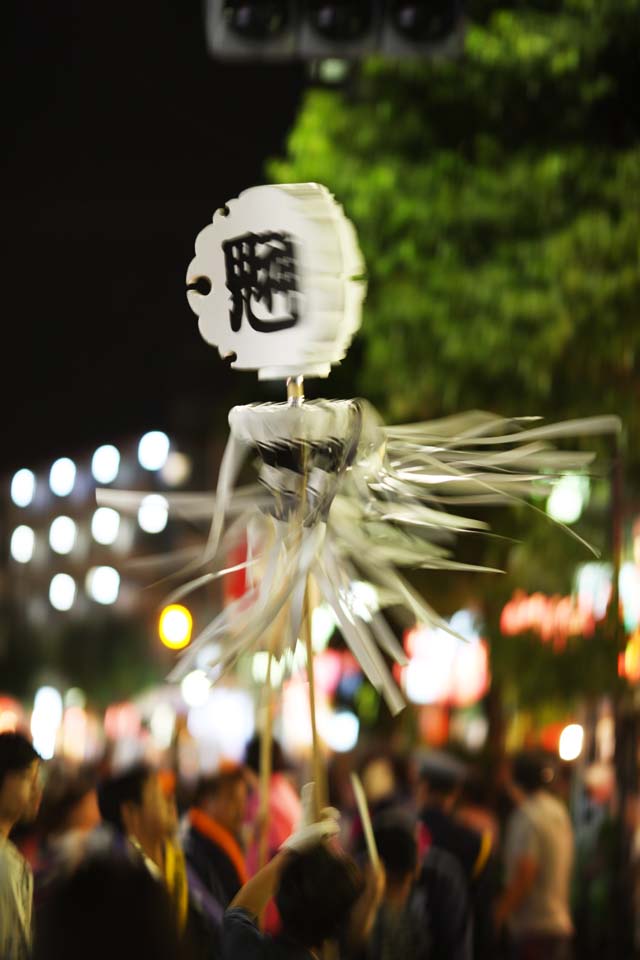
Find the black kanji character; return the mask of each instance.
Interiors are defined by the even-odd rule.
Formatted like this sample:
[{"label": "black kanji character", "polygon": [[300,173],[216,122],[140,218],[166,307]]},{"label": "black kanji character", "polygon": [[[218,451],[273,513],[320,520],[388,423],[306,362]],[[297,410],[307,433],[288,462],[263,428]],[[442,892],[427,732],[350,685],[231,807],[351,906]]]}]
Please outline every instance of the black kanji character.
[{"label": "black kanji character", "polygon": [[[240,330],[244,314],[253,329],[265,333],[277,331],[293,327],[298,321],[296,264],[293,242],[287,233],[266,232],[261,234],[250,233],[222,242],[226,271],[226,285],[232,296],[230,315],[231,328],[235,333]],[[263,303],[271,314],[273,307],[273,296],[276,292],[287,296],[288,316],[267,320],[256,317],[252,308],[252,300]]]}]

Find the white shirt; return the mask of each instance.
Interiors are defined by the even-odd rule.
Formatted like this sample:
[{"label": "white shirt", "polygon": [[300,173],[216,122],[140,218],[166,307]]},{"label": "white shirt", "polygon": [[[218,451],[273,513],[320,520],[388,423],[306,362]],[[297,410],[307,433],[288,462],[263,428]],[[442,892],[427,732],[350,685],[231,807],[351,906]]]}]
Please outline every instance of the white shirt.
[{"label": "white shirt", "polygon": [[546,791],[541,790],[528,797],[512,815],[508,823],[505,844],[505,863],[507,884],[512,880],[519,858],[528,857],[537,864],[537,872],[530,892],[508,920],[510,932],[516,936],[534,933],[557,935],[571,935],[573,928],[569,908],[569,890],[574,851],[573,832],[569,816],[562,802]]},{"label": "white shirt", "polygon": [[26,960],[30,952],[32,936],[31,922],[32,918],[33,884],[32,870],[12,842],[0,836],[0,956],[5,960]]}]

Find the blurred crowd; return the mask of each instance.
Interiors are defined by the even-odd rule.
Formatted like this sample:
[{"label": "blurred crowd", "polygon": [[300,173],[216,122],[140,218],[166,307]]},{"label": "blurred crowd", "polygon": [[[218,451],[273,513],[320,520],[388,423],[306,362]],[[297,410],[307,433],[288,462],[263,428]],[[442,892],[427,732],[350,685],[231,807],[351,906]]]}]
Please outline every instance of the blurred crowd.
[{"label": "blurred crowd", "polygon": [[189,785],[178,782],[173,772],[138,764],[127,769],[89,769],[40,760],[29,740],[17,732],[0,734],[0,957],[4,960],[170,958],[239,960],[246,957],[315,960],[321,955],[354,960],[480,960],[487,958],[563,960],[575,955],[571,903],[574,837],[566,802],[545,759],[534,755],[519,755],[501,772],[498,792],[489,793],[481,775],[449,753],[437,752],[402,757],[379,750],[360,758],[357,766],[366,797],[376,852],[374,856],[355,801],[348,762],[338,756],[328,767],[328,806],[312,811],[300,798],[303,777],[273,742],[267,798],[260,791],[260,743],[248,742],[243,763],[227,765]]}]

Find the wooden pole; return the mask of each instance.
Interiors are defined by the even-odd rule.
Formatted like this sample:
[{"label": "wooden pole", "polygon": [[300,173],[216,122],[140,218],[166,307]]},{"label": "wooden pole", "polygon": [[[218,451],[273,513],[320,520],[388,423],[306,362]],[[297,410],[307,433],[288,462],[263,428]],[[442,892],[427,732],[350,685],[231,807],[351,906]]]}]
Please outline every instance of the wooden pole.
[{"label": "wooden pole", "polygon": [[259,821],[260,827],[258,857],[258,868],[262,867],[267,863],[268,853],[270,782],[272,773],[273,711],[273,698],[271,680],[273,653],[273,644],[269,650],[266,681],[263,697],[264,701],[264,713],[260,744],[260,794]]},{"label": "wooden pole", "polygon": [[[315,786],[314,791],[314,817],[319,820],[321,811],[326,804],[326,794],[324,772],[317,729],[316,714],[314,667],[311,621],[311,609],[308,580],[305,586],[302,623],[302,629],[306,654],[311,728],[312,736],[312,767]],[[288,403],[293,406],[302,406],[304,402],[304,377],[298,376],[287,378],[287,391]],[[306,505],[306,494],[308,475],[306,446],[303,452],[303,484],[301,493],[300,512],[301,523],[303,522]]]},{"label": "wooden pole", "polygon": [[314,793],[314,813],[316,820],[320,819],[321,810],[327,805],[324,770],[317,728],[316,714],[314,665],[311,623],[311,614],[308,583],[305,589],[303,624],[303,631],[307,665],[307,674],[309,689],[309,699],[312,740],[312,767],[315,786]]}]

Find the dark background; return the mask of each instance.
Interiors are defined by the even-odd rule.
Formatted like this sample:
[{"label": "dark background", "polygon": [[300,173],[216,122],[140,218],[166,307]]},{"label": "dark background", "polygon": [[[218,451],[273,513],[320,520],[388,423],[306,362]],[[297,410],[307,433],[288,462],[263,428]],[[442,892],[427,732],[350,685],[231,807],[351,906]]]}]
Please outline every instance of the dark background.
[{"label": "dark background", "polygon": [[201,339],[185,296],[185,275],[196,237],[218,206],[248,187],[265,181],[264,160],[282,151],[307,79],[303,64],[215,63],[206,52],[203,11],[199,0],[96,4],[75,0],[24,0],[15,9],[5,37],[5,126],[8,133],[2,172],[5,222],[3,356],[0,396],[3,419],[0,470],[7,471],[78,452],[127,433],[156,428],[199,431],[224,418],[235,397],[259,398],[256,375],[231,373],[214,349]]}]

